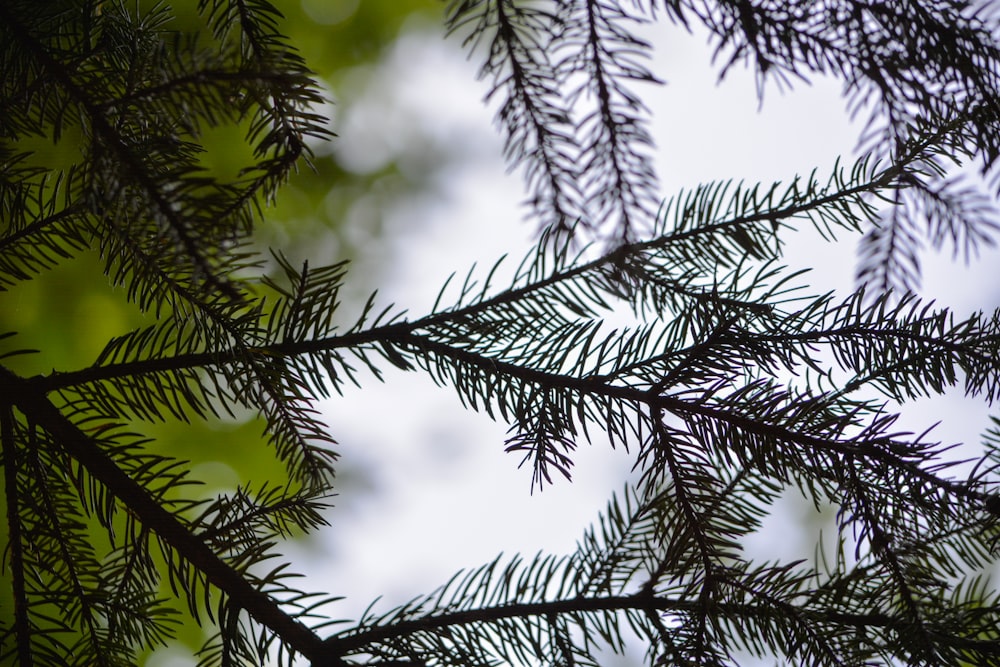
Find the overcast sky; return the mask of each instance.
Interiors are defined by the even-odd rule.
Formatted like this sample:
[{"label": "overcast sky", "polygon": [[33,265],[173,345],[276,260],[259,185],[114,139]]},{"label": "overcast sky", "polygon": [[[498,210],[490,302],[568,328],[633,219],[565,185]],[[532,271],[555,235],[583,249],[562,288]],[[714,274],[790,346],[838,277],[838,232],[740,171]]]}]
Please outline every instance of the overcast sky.
[{"label": "overcast sky", "polygon": [[[310,574],[302,588],[344,595],[349,598],[331,611],[338,617],[356,617],[376,596],[383,595],[385,609],[444,583],[458,568],[478,566],[501,553],[568,552],[614,490],[620,490],[633,462],[627,453],[596,445],[580,450],[572,484],[562,482],[530,495],[531,470],[517,470],[517,457],[503,453],[506,425],[464,410],[451,389],[435,387],[423,374],[389,371],[385,385],[370,382],[363,391],[349,388],[345,397],[323,404],[346,468],[367,468],[371,477],[344,479],[344,492],[330,516],[333,525],[311,543],[289,545],[294,570]],[[465,142],[468,159],[443,175],[440,199],[424,200],[421,211],[400,211],[389,223],[385,246],[371,248],[372,256],[358,262],[389,261],[392,267],[382,295],[418,316],[428,310],[449,272],[493,262],[505,252],[518,259],[530,246],[534,225],[522,221],[524,192],[519,175],[506,175],[490,110],[481,104],[486,85],[475,81],[476,64],[467,62],[455,43],[414,35],[400,41],[362,118],[342,119],[339,141],[360,160],[379,160],[380,151],[391,151],[392,124],[423,123],[445,140]],[[771,88],[760,111],[751,76],[735,69],[720,86],[702,33],[691,35],[664,22],[652,33],[658,48],[652,70],[668,84],[641,91],[654,114],[651,126],[657,143],[657,166],[664,195],[714,179],[786,180],[818,168],[821,177],[840,155],[851,159],[859,128],[847,120],[839,82],[819,81],[783,95]],[[815,267],[816,293],[834,286],[849,288],[853,277],[856,239],[845,238],[839,246],[819,245],[814,234],[803,234],[788,254],[792,265]],[[987,414],[978,407],[962,413],[962,421],[976,426],[960,437],[975,437]],[[928,275],[929,290],[942,296],[949,282],[943,275]],[[934,411],[961,409],[958,399],[937,401]],[[981,298],[967,289],[956,297],[963,307]],[[185,662],[165,658],[157,664],[179,667]],[[776,522],[796,522],[795,516],[781,515]],[[410,224],[417,213],[422,217],[420,226]]]},{"label": "overcast sky", "polygon": [[[444,582],[458,567],[479,565],[501,552],[571,551],[586,526],[602,511],[612,490],[620,490],[633,461],[627,454],[596,445],[580,451],[572,484],[560,483],[530,495],[531,470],[517,470],[518,459],[502,451],[507,426],[463,409],[451,389],[437,388],[422,374],[393,372],[384,386],[370,386],[329,403],[328,412],[346,460],[355,457],[374,468],[378,491],[356,504],[346,493],[333,517],[337,524],[320,549],[333,547],[339,571],[330,573],[334,590],[367,599],[380,592],[398,601],[428,590],[428,582]],[[414,37],[400,41],[387,83],[399,107],[373,116],[371,141],[381,142],[388,113],[411,122],[426,122],[449,141],[477,142],[468,152],[476,157],[445,173],[446,195],[426,208],[429,224],[411,227],[412,210],[401,212],[387,256],[393,258],[389,288],[381,293],[416,316],[427,311],[451,271],[463,272],[475,262],[488,266],[506,252],[518,260],[529,247],[535,227],[522,219],[524,192],[519,176],[505,174],[500,139],[492,129],[492,110],[482,106],[485,84],[475,81],[476,64],[467,62],[454,43]],[[655,116],[651,126],[657,142],[657,164],[664,195],[714,179],[782,180],[831,167],[838,155],[853,148],[857,132],[846,121],[838,83],[818,82],[791,95],[769,95],[760,114],[752,78],[737,70],[719,87],[703,37],[662,25],[654,71],[668,82],[642,91]],[[810,253],[802,264],[820,264],[826,283],[850,284],[854,249],[849,241],[837,252]],[[341,132],[344,141],[368,142]]]}]

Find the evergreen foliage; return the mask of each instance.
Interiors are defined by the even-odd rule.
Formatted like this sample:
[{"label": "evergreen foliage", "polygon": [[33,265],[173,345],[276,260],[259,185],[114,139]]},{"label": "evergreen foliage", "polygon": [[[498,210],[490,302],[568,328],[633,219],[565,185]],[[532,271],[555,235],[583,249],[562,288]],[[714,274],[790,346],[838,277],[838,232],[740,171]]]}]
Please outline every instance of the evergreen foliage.
[{"label": "evergreen foliage", "polygon": [[[1000,312],[958,316],[916,296],[923,244],[969,256],[995,239],[1000,116],[998,22],[989,2],[826,0],[455,0],[445,7],[447,26],[483,62],[510,164],[523,172],[540,239],[509,285],[494,286],[493,272],[470,271],[460,288],[443,288],[432,313],[410,318],[373,298],[351,326],[338,325],[338,294],[348,277],[344,263],[319,268],[255,250],[253,229],[291,171],[309,160],[311,142],[328,138],[318,84],[282,33],[282,18],[266,0],[200,0],[200,30],[174,30],[169,6],[88,0],[1,0],[0,5],[0,285],[12,292],[73,257],[97,252],[109,280],[154,323],[109,341],[92,365],[24,376],[11,363],[25,343],[8,334],[0,377],[0,410],[8,592],[0,634],[2,661],[20,665],[129,665],[173,635],[180,616],[214,627],[201,664],[425,665],[589,665],[638,641],[650,665],[726,665],[747,652],[800,665],[1000,665],[1000,598],[989,578],[1000,536],[1000,418],[985,432],[983,454],[969,475],[958,475],[947,447],[896,426],[899,405],[958,386],[971,398],[993,404],[1000,395]],[[348,383],[366,383],[390,365],[428,374],[470,406],[510,425],[507,449],[525,457],[539,486],[570,475],[576,446],[594,436],[634,452],[637,475],[566,557],[498,559],[398,608],[334,627],[322,611],[329,595],[296,588],[277,550],[281,539],[325,525],[323,510],[336,488],[334,441],[313,403]],[[760,83],[789,87],[822,73],[840,77],[852,111],[870,115],[858,162],[779,185],[711,183],[661,202],[650,160],[647,110],[630,85],[654,80],[638,23],[708,27],[721,71],[746,62]],[[155,421],[212,419],[261,414],[269,445],[286,472],[206,501],[194,492],[188,464],[156,448],[144,432]],[[740,546],[784,489],[838,509],[836,549],[810,562],[754,562]],[[806,225],[825,235],[862,232],[859,289],[845,298],[810,295],[801,277],[780,267],[783,234]],[[203,132],[230,124],[244,129],[254,159],[234,179],[215,174],[202,163]],[[57,140],[79,146],[74,164],[46,163],[40,144]],[[601,322],[626,306],[637,326],[612,331]]]}]

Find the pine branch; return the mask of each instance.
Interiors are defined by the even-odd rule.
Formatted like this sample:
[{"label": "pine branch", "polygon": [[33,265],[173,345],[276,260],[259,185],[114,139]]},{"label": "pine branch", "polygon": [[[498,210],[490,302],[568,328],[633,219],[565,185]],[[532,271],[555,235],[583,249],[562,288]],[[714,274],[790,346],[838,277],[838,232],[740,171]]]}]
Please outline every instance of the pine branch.
[{"label": "pine branch", "polygon": [[[709,572],[697,573],[683,563],[673,563],[666,571],[676,573],[662,586],[649,583],[662,576],[670,555],[660,546],[676,544],[668,534],[651,541],[649,534],[676,515],[675,505],[662,502],[675,496],[665,488],[657,498],[636,505],[627,494],[624,510],[611,501],[603,542],[594,536],[580,544],[576,559],[567,560],[538,556],[524,568],[519,557],[501,569],[497,561],[454,579],[436,592],[377,617],[366,614],[356,629],[332,636],[325,641],[340,655],[357,653],[421,655],[421,649],[437,654],[459,653],[464,642],[493,631],[515,643],[534,641],[528,637],[559,632],[564,623],[587,635],[598,627],[601,638],[615,647],[614,617],[625,614],[637,631],[645,632],[630,613],[639,610],[644,618],[671,617],[674,636],[694,638],[685,628],[705,622],[729,629],[731,639],[715,634],[693,644],[663,641],[680,656],[725,654],[729,646],[738,642],[763,656],[765,648],[785,650],[792,660],[820,664],[860,663],[876,655],[890,655],[878,643],[880,634],[891,633],[899,646],[908,646],[910,622],[905,613],[890,613],[878,602],[884,594],[864,592],[844,597],[845,580],[834,577],[810,587],[813,572],[798,569],[798,563],[751,568],[738,559],[713,563]],[[975,614],[978,604],[970,599],[969,616],[937,620],[926,625],[927,636],[936,644],[942,661],[969,650],[986,657],[997,648],[995,633],[979,634],[978,628],[989,628],[988,614]],[[591,575],[603,578],[604,566],[617,570],[614,587],[591,589]],[[878,578],[878,569],[859,565],[851,574],[852,580],[864,585]],[[709,598],[692,595],[693,586],[708,585]],[[557,642],[544,651],[566,652]],[[922,535],[933,545],[943,536]],[[627,594],[622,591],[638,583],[639,592]],[[634,563],[644,563],[650,570],[634,570]],[[503,655],[503,644],[489,644]],[[468,664],[485,664],[485,659],[468,660]],[[606,562],[594,571],[595,560]],[[858,630],[865,630],[859,643]]]},{"label": "pine branch", "polygon": [[0,439],[2,446],[7,527],[9,532],[9,566],[11,571],[14,614],[13,630],[17,659],[21,665],[32,665],[31,626],[29,615],[29,604],[26,593],[25,580],[26,570],[24,562],[19,492],[17,474],[20,466],[14,433],[12,408],[8,405],[0,414]]},{"label": "pine branch", "polygon": [[[13,28],[12,33],[17,36],[23,49],[31,54],[40,63],[46,74],[52,77],[68,95],[78,109],[86,115],[90,127],[101,146],[111,150],[121,170],[117,177],[126,182],[134,179],[154,205],[158,214],[169,226],[175,238],[198,275],[207,282],[207,287],[226,293],[231,299],[238,300],[239,296],[233,285],[218,278],[212,262],[204,254],[209,244],[198,241],[186,221],[181,218],[175,206],[161,190],[156,178],[149,173],[146,162],[135,153],[125,138],[112,125],[89,94],[74,80],[70,69],[53,57],[33,34],[33,30],[5,7],[0,5],[0,19]],[[116,188],[112,187],[107,192],[114,192]]]},{"label": "pine branch", "polygon": [[293,650],[320,664],[325,652],[319,639],[313,632],[285,613],[271,598],[250,586],[246,579],[212,551],[177,518],[130,478],[76,426],[36,390],[5,369],[0,369],[4,390],[3,403],[15,406],[30,420],[47,430],[65,451],[132,511],[145,526],[152,530],[182,558],[196,567],[208,582],[225,592],[233,604],[247,611],[282,639]]},{"label": "pine branch", "polygon": [[559,42],[561,22],[555,10],[550,11],[543,7],[523,7],[508,0],[491,0],[487,2],[452,2],[447,13],[448,32],[470,31],[463,44],[473,49],[482,41],[489,40],[487,57],[479,73],[480,78],[493,77],[487,100],[503,95],[495,120],[505,132],[505,157],[513,168],[524,165],[529,197],[527,202],[543,226],[557,235],[570,234],[577,224],[590,227],[589,215],[582,201],[577,170],[574,160],[577,144],[574,128],[568,111],[560,98],[561,79],[551,60],[550,52]]},{"label": "pine branch", "polygon": [[[687,24],[687,14],[695,15],[717,38],[716,56],[729,52],[721,76],[740,61],[754,66],[760,98],[768,80],[790,88],[794,80],[808,81],[812,74],[833,74],[844,81],[851,116],[867,110],[869,119],[861,140],[862,151],[883,158],[897,159],[915,138],[929,129],[948,126],[955,117],[966,117],[967,125],[957,130],[957,136],[943,142],[927,162],[931,179],[912,183],[903,208],[894,208],[886,223],[875,227],[863,244],[859,281],[882,290],[914,291],[918,284],[922,226],[937,245],[944,239],[936,230],[943,220],[962,218],[958,199],[952,211],[941,208],[939,178],[947,188],[949,168],[980,158],[983,173],[995,172],[1000,121],[1000,77],[995,67],[980,66],[1000,56],[995,34],[996,15],[987,3],[909,1],[884,4],[846,0],[815,6],[789,0],[767,3],[733,0],[717,3],[682,0],[665,3],[671,20]],[[997,223],[974,214],[968,217],[970,232],[978,238],[993,239]],[[956,253],[960,246],[959,235],[951,240]],[[974,190],[976,200],[985,196]]]},{"label": "pine branch", "polygon": [[[500,620],[557,615],[580,615],[592,612],[613,612],[635,610],[662,613],[697,613],[701,611],[700,602],[641,594],[578,598],[532,603],[511,604],[424,617],[411,620],[398,620],[389,625],[364,629],[356,634],[336,635],[325,640],[326,646],[336,655],[348,655],[353,652],[361,652],[370,645],[411,634],[423,632],[437,632],[450,627],[493,623]],[[904,634],[909,627],[909,621],[878,612],[863,614],[799,608],[795,611],[797,615],[813,623],[845,626],[852,630],[877,629],[890,629]],[[970,649],[987,654],[1000,648],[1000,640],[961,637],[934,631],[934,640],[955,649]],[[714,603],[712,611],[720,616],[753,618],[774,616],[765,605]]]},{"label": "pine branch", "polygon": [[[312,75],[279,31],[279,11],[266,0],[206,0],[197,7],[213,33],[207,49],[194,36],[165,39],[163,7],[139,15],[107,2],[55,8],[23,2],[0,4],[1,60],[9,74],[0,107],[0,133],[16,142],[32,134],[55,140],[76,121],[88,144],[81,163],[57,177],[2,148],[0,285],[15,284],[92,245],[102,252],[111,281],[159,322],[110,341],[92,366],[25,379],[0,368],[0,421],[14,609],[9,657],[38,662],[131,663],[137,651],[171,635],[169,604],[157,598],[161,570],[196,622],[205,609],[219,631],[202,653],[205,663],[263,662],[272,646],[320,665],[375,664],[596,664],[598,647],[624,652],[629,628],[647,642],[649,663],[725,664],[739,648],[804,664],[859,664],[877,661],[996,664],[1000,645],[993,617],[1000,599],[973,571],[991,564],[996,545],[998,436],[988,431],[985,454],[966,478],[954,478],[947,447],[899,430],[893,408],[856,395],[864,386],[879,390],[895,405],[957,385],[991,403],[1000,396],[1000,312],[959,319],[910,295],[802,296],[795,277],[776,267],[785,230],[808,223],[825,237],[874,227],[863,244],[862,278],[885,290],[917,284],[921,243],[971,256],[1000,229],[986,185],[955,174],[977,160],[989,182],[1000,153],[1000,51],[990,10],[951,0],[900,3],[702,0],[537,2],[453,0],[448,26],[487,48],[481,76],[490,77],[508,162],[525,170],[529,202],[546,231],[505,288],[492,287],[499,263],[483,277],[474,269],[423,318],[369,302],[350,327],[337,324],[345,265],[297,268],[275,253],[282,277],[253,283],[240,274],[262,264],[248,244],[261,207],[308,150],[307,139],[328,137]],[[368,369],[379,379],[387,363],[453,387],[462,403],[512,425],[506,449],[523,454],[537,485],[570,472],[576,446],[597,436],[635,451],[638,482],[598,520],[572,556],[494,561],[384,615],[367,612],[353,627],[324,639],[310,626],[323,599],[288,585],[284,565],[262,568],[278,538],[321,525],[336,456],[314,403]],[[703,22],[713,32],[723,72],[743,61],[756,67],[758,88],[831,73],[844,81],[852,112],[870,111],[867,157],[821,181],[813,175],[781,185],[709,184],[674,197],[654,219],[656,180],[648,159],[647,109],[629,86],[656,79],[643,63],[651,47],[629,30],[661,6],[673,23]],[[117,422],[234,415],[247,407],[261,413],[290,485],[244,484],[211,502],[178,492],[190,482],[186,463],[153,453]],[[835,562],[754,564],[741,549],[786,488],[838,509]],[[231,184],[198,170],[202,127],[245,122],[255,159]],[[613,250],[577,249],[576,231],[608,234]],[[636,325],[610,330],[602,320],[625,305]],[[107,532],[111,552],[100,562],[88,529]]]},{"label": "pine branch", "polygon": [[[769,228],[776,222],[834,206],[862,195],[875,194],[882,188],[890,187],[898,176],[900,167],[892,167],[875,174],[864,181],[834,192],[825,193],[807,202],[793,202],[786,206],[715,221],[694,215],[702,224],[683,223],[678,231],[665,231],[663,235],[648,241],[631,243],[588,262],[570,266],[558,261],[543,277],[514,286],[488,298],[484,287],[480,297],[469,303],[440,311],[411,322],[398,322],[361,331],[309,340],[298,339],[261,345],[249,344],[241,349],[181,354],[172,357],[158,355],[147,360],[105,365],[71,373],[59,372],[33,379],[42,390],[48,392],[62,388],[119,377],[136,376],[162,371],[223,365],[243,356],[256,357],[290,357],[341,348],[359,347],[376,342],[399,340],[411,332],[427,330],[472,316],[503,305],[525,301],[554,287],[614,271],[615,267],[626,266],[649,267],[648,253],[693,240],[705,245],[714,234],[759,225]],[[738,303],[717,294],[685,290],[677,284],[663,283],[667,290],[680,291],[694,299],[731,304]],[[606,301],[592,299],[587,300],[571,292],[560,294],[573,298],[582,315],[592,312],[590,303],[608,308]],[[235,326],[226,326],[227,337],[246,338]],[[224,326],[231,321],[225,313],[213,314],[212,319]],[[529,280],[537,270],[520,274]],[[643,278],[650,278],[649,269],[644,268]],[[330,301],[327,316],[334,310]]]},{"label": "pine branch", "polygon": [[652,214],[650,207],[657,201],[655,176],[650,161],[642,150],[652,146],[652,140],[638,114],[647,110],[641,100],[625,87],[624,81],[656,82],[655,77],[639,61],[651,46],[626,31],[624,23],[635,20],[622,9],[618,0],[582,0],[566,4],[563,14],[566,26],[563,39],[571,51],[557,66],[566,79],[583,72],[585,80],[567,96],[571,107],[585,97],[592,99],[595,108],[578,120],[577,132],[584,137],[580,157],[590,220],[611,221],[611,234],[618,243],[629,243],[645,233],[644,223]]},{"label": "pine branch", "polygon": [[[6,233],[0,236],[0,289],[6,289],[20,281],[29,279],[35,274],[52,267],[62,260],[67,259],[90,244],[84,232],[88,227],[83,206],[76,202],[56,211],[55,202],[63,188],[69,189],[75,177],[71,174],[64,179],[60,178],[51,186],[44,178],[36,187],[38,200],[29,204],[26,198],[9,207],[18,211],[11,216]],[[34,208],[39,212],[29,222],[16,219]],[[51,193],[47,202],[42,199],[51,187]]]}]

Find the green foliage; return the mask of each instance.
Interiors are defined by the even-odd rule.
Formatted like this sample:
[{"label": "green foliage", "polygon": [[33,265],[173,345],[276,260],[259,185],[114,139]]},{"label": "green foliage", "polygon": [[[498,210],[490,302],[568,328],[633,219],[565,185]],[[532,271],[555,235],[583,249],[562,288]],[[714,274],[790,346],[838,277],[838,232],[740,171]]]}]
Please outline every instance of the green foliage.
[{"label": "green foliage", "polygon": [[[997,17],[962,2],[667,2],[456,0],[445,8],[446,23],[483,61],[511,165],[523,169],[540,239],[505,286],[495,286],[498,265],[444,288],[430,314],[411,318],[372,297],[352,323],[337,312],[349,276],[344,262],[318,267],[259,250],[258,226],[282,185],[305,163],[337,171],[312,149],[329,138],[320,87],[306,63],[332,58],[343,68],[374,58],[416,3],[366,2],[336,40],[302,39],[304,58],[291,45],[281,13],[265,0],[208,0],[181,8],[92,1],[45,3],[0,1],[0,212],[0,280],[8,312],[0,381],[0,437],[7,536],[0,656],[13,664],[131,665],[194,622],[214,633],[198,654],[204,665],[291,664],[587,665],[637,642],[651,665],[731,665],[745,652],[798,664],[1000,665],[999,598],[986,575],[998,555],[1000,421],[985,433],[983,457],[962,477],[945,447],[897,426],[900,405],[956,387],[992,405],[1000,394],[1000,312],[959,317],[916,296],[921,240],[969,255],[995,237],[997,160],[1000,148]],[[334,627],[323,611],[330,594],[296,588],[278,541],[325,526],[323,510],[337,488],[335,443],[314,401],[381,376],[388,365],[428,374],[467,405],[511,425],[506,448],[523,456],[540,486],[571,475],[576,446],[599,436],[634,453],[637,474],[567,557],[500,558],[404,605]],[[830,73],[843,79],[851,108],[871,114],[860,160],[783,185],[711,183],[660,202],[642,101],[628,86],[653,80],[635,24],[652,21],[709,28],[722,70],[747,61],[763,87]],[[838,511],[835,547],[810,562],[754,562],[744,542],[786,490]],[[832,242],[838,233],[863,233],[859,288],[845,298],[810,294],[801,276],[780,266],[784,234],[804,225]],[[233,462],[241,483],[234,489],[205,488],[187,454]],[[220,448],[199,453],[175,443],[177,428],[219,440],[239,430],[241,463]],[[73,307],[101,313],[101,326],[82,327]],[[630,310],[635,324],[611,330],[604,321]],[[253,439],[240,424],[252,416],[265,432]],[[49,299],[54,288],[68,290],[65,310]]]}]

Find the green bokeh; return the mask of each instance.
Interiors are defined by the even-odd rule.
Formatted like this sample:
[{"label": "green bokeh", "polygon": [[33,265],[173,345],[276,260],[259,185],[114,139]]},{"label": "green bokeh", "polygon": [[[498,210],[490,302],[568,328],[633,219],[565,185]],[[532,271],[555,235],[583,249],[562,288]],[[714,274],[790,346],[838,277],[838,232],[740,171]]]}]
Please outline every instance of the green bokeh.
[{"label": "green bokeh", "polygon": [[[0,353],[30,349],[38,352],[5,358],[4,365],[23,376],[81,369],[91,365],[111,338],[155,322],[154,314],[144,313],[128,300],[126,288],[112,285],[96,248],[83,250],[0,294],[0,332],[16,332],[16,336],[0,341]],[[279,1],[274,3],[286,18],[279,23],[290,44],[299,50],[322,83],[334,91],[343,71],[380,62],[407,23],[417,16],[439,17],[443,6],[435,0],[365,0],[355,3],[341,0]],[[391,163],[374,174],[357,174],[342,168],[334,151],[324,150],[313,161],[313,168],[303,166],[268,207],[257,239],[260,250],[276,245],[293,257],[303,257],[329,239],[339,237],[341,224],[354,199],[364,195],[375,183],[388,178],[397,185],[383,196],[406,196],[422,185],[395,177],[397,167]],[[254,416],[208,422],[192,415],[192,422],[175,421],[129,424],[130,428],[154,439],[149,450],[191,462],[190,475],[204,484],[198,490],[187,486],[182,492],[201,498],[228,491],[247,481],[283,483],[273,450],[265,444],[262,421]],[[254,164],[244,125],[201,127],[197,139],[203,145],[202,162],[210,176],[236,178],[239,170]],[[5,144],[9,151],[30,153],[27,164],[49,170],[52,175],[69,169],[80,161],[85,143],[79,128],[68,118],[57,140],[54,135],[33,136]],[[171,9],[175,16],[168,25],[171,30],[187,31],[204,24],[197,14],[197,1],[190,0]],[[189,622],[178,629],[178,641],[193,651],[204,642],[203,630]],[[324,263],[349,257],[351,246],[342,240],[334,245],[339,256],[319,258]],[[9,581],[0,581],[0,609],[11,609]],[[377,285],[378,275],[351,276],[362,284]],[[319,18],[331,22],[335,10],[341,10],[336,23],[316,22],[306,8]],[[104,531],[95,524],[95,540],[106,539]],[[329,205],[331,191],[336,191],[337,206]],[[351,100],[339,100],[338,111],[343,111]],[[140,3],[147,9],[155,3]]]}]

